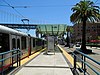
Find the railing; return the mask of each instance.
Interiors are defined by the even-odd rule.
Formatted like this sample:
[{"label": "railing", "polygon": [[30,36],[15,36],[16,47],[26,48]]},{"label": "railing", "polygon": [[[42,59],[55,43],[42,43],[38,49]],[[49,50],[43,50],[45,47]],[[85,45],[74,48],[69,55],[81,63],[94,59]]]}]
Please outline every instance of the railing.
[{"label": "railing", "polygon": [[17,67],[20,66],[20,60],[21,56],[19,55],[21,55],[21,51],[18,49],[14,49],[16,50],[11,50],[6,52],[0,53],[0,72],[1,74],[0,75],[4,75],[4,72],[7,68],[12,67],[13,67],[13,64],[16,63],[17,63]]},{"label": "railing", "polygon": [[[91,75],[88,73],[88,71],[87,71],[87,67],[92,70],[93,73],[95,73],[96,75],[100,75],[100,71],[97,71],[96,69],[91,66],[91,64],[89,62],[86,61],[86,57],[88,60],[92,61],[94,64],[98,65],[98,67],[100,68],[99,66],[100,66],[100,62],[98,62],[89,56],[79,51],[79,49],[76,49],[75,52],[72,53],[73,56],[74,56],[74,68],[76,70],[77,68],[80,68],[84,75]],[[81,63],[81,66],[79,66],[79,64],[76,62],[79,61]],[[80,58],[79,56],[81,56]],[[100,70],[100,69],[99,70]],[[94,75],[94,74],[93,75]]]},{"label": "railing", "polygon": [[85,46],[96,47],[100,48],[100,44],[86,44],[87,45]]}]

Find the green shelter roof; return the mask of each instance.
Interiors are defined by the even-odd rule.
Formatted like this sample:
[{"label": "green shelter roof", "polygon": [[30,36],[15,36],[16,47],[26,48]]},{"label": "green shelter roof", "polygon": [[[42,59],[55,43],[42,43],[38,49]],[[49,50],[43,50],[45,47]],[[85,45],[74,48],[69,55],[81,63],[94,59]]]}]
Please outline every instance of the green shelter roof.
[{"label": "green shelter roof", "polygon": [[41,34],[50,35],[63,35],[66,31],[67,25],[65,24],[40,24],[42,25],[37,25],[36,31]]}]

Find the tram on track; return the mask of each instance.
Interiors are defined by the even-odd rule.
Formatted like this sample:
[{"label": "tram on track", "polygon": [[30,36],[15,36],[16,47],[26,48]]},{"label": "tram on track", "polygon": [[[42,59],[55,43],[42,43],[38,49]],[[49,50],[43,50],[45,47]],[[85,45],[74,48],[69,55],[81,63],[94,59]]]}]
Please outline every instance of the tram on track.
[{"label": "tram on track", "polygon": [[[32,37],[32,36],[27,34],[20,31],[18,31],[14,29],[13,29],[0,25],[0,53],[5,52],[10,50],[19,49],[20,49],[22,53],[21,58],[22,59],[23,59],[36,52],[37,52],[37,51],[42,49],[46,43],[46,40],[44,40],[40,38]],[[4,66],[10,66],[14,63],[12,63],[12,58],[10,58],[8,59],[2,63],[4,63],[3,67]],[[11,53],[4,55],[3,57],[7,57],[13,54]],[[2,56],[0,56],[0,60],[2,57]],[[1,62],[0,64],[1,66]]]}]

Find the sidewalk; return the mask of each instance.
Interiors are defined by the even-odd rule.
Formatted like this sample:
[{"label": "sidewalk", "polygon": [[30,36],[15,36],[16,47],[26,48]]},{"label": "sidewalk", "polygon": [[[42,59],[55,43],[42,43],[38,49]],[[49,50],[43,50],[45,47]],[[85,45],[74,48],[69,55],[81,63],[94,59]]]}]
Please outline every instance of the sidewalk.
[{"label": "sidewalk", "polygon": [[68,65],[61,52],[59,51],[60,52],[56,52],[54,56],[54,54],[50,54],[46,55],[45,52],[42,53],[34,59],[19,70],[15,75],[73,75],[71,71],[69,66]]}]

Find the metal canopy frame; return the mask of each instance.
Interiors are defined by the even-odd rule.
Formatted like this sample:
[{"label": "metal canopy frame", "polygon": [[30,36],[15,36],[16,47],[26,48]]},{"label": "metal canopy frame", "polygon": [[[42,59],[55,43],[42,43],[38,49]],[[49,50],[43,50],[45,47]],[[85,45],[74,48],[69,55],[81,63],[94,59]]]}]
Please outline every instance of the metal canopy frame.
[{"label": "metal canopy frame", "polygon": [[41,25],[37,25],[36,29],[38,29],[36,31],[41,34],[47,35],[56,36],[62,35],[66,32],[67,26],[66,24],[39,24]]},{"label": "metal canopy frame", "polygon": [[3,25],[11,28],[24,29],[36,29],[37,36],[39,34],[47,35],[56,36],[62,35],[66,32],[67,26],[66,24],[4,24],[0,23],[0,25]]},{"label": "metal canopy frame", "polygon": [[22,29],[36,29],[37,24],[7,24],[3,23],[5,24],[1,23],[0,24],[1,25],[6,26],[10,28],[11,28],[15,29],[13,28]]}]

